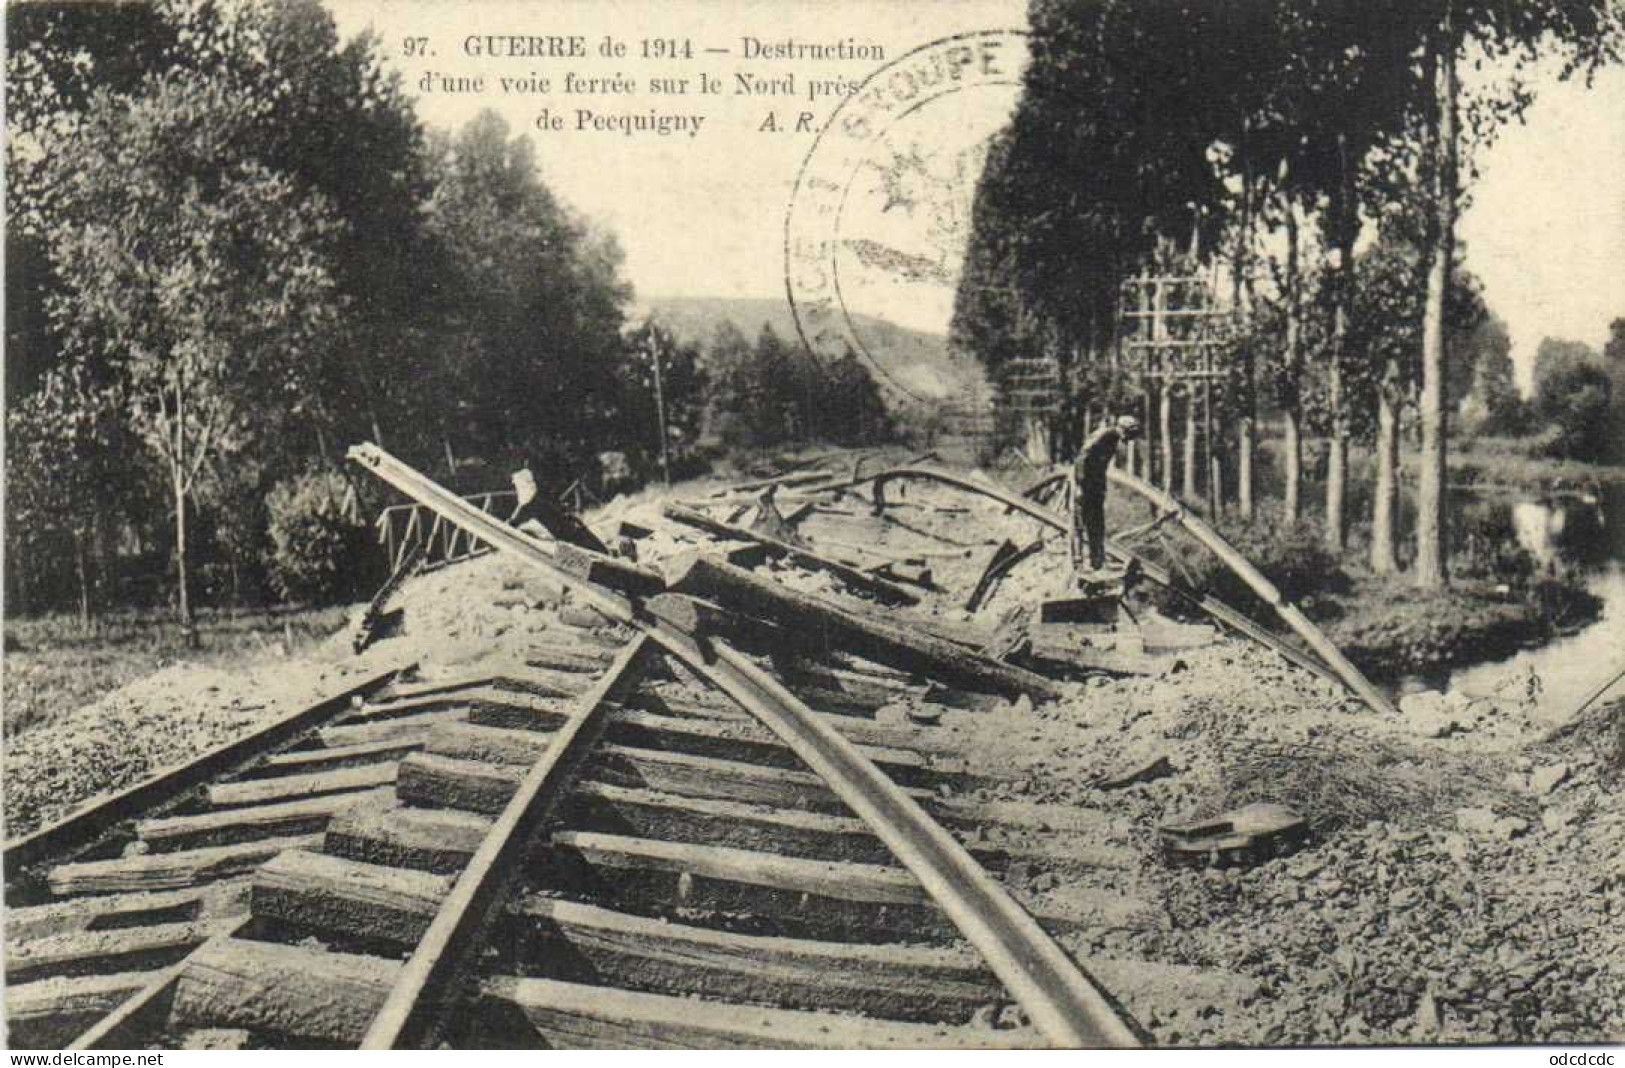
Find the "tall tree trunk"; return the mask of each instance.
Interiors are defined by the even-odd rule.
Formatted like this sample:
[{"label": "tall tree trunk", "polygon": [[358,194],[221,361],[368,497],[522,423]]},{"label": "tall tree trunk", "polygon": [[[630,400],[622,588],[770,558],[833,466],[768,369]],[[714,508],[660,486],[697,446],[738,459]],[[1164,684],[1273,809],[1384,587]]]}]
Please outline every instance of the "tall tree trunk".
[{"label": "tall tree trunk", "polygon": [[87,535],[81,531],[75,531],[73,536],[76,568],[79,590],[79,616],[82,629],[88,630],[91,622],[90,603],[90,585],[86,546]]},{"label": "tall tree trunk", "polygon": [[1183,468],[1181,478],[1182,495],[1188,501],[1194,502],[1197,498],[1197,447],[1198,443],[1197,422],[1197,402],[1193,388],[1187,387],[1184,391],[1185,412],[1182,457]]},{"label": "tall tree trunk", "polygon": [[1348,332],[1348,312],[1342,297],[1338,296],[1334,316],[1331,365],[1329,372],[1328,402],[1330,423],[1328,446],[1324,542],[1329,551],[1340,554],[1345,549],[1346,533],[1346,502],[1348,467],[1346,416],[1344,410],[1343,354]]},{"label": "tall tree trunk", "polygon": [[1208,381],[1203,383],[1203,438],[1206,450],[1207,470],[1207,501],[1210,515],[1215,518],[1221,515],[1225,507],[1224,484],[1222,473],[1221,452],[1219,445],[1222,438],[1217,429],[1217,421],[1215,416],[1212,383]]},{"label": "tall tree trunk", "polygon": [[[1240,353],[1242,363],[1241,406],[1237,440],[1236,473],[1237,504],[1244,522],[1254,517],[1254,462],[1256,443],[1257,401],[1256,396],[1257,384],[1256,363],[1252,347],[1249,343]],[[1233,311],[1239,323],[1246,327],[1251,314],[1251,254],[1254,180],[1248,155],[1249,124],[1244,121],[1241,144],[1242,206],[1235,258],[1235,278],[1233,286]]]},{"label": "tall tree trunk", "polygon": [[1284,451],[1285,510],[1288,521],[1295,521],[1301,517],[1302,441],[1300,382],[1302,360],[1301,345],[1301,305],[1299,299],[1299,230],[1295,205],[1289,203],[1287,214],[1287,257],[1284,284],[1287,294],[1287,312],[1285,346]]},{"label": "tall tree trunk", "polygon": [[1447,426],[1445,374],[1447,355],[1443,323],[1452,263],[1457,194],[1456,69],[1456,37],[1447,17],[1436,61],[1437,104],[1436,131],[1433,147],[1435,159],[1435,211],[1423,327],[1422,391],[1420,401],[1421,447],[1417,526],[1416,583],[1421,588],[1443,588],[1448,582],[1447,557],[1446,472]]},{"label": "tall tree trunk", "polygon": [[1330,436],[1328,454],[1325,543],[1330,551],[1341,554],[1346,546],[1347,528],[1346,501],[1348,477],[1348,419],[1345,394],[1345,372],[1349,357],[1349,337],[1355,291],[1354,247],[1359,225],[1353,163],[1350,159],[1346,136],[1341,133],[1337,136],[1340,172],[1338,192],[1333,207],[1334,240],[1338,254],[1335,284],[1329,391]]},{"label": "tall tree trunk", "polygon": [[1165,382],[1160,389],[1158,427],[1161,458],[1160,485],[1165,492],[1172,493],[1174,488],[1174,451],[1172,410],[1173,406],[1172,388]]},{"label": "tall tree trunk", "polygon": [[1153,419],[1153,402],[1151,389],[1146,389],[1142,395],[1142,439],[1135,443],[1138,449],[1139,465],[1137,473],[1144,481],[1154,482],[1154,459],[1153,455],[1155,436],[1155,425]]},{"label": "tall tree trunk", "polygon": [[172,480],[176,536],[177,587],[178,619],[183,637],[188,645],[195,645],[195,631],[189,593],[189,569],[187,539],[187,520],[186,493],[183,467],[177,462],[173,465]]},{"label": "tall tree trunk", "polygon": [[185,400],[185,380],[177,371],[175,420],[176,430],[171,468],[176,527],[177,605],[182,636],[187,647],[197,646],[197,637],[193,621],[189,592],[189,572],[187,548],[187,519],[186,500],[187,492]]},{"label": "tall tree trunk", "polygon": [[1398,390],[1399,368],[1391,359],[1385,365],[1378,391],[1374,497],[1373,502],[1370,565],[1374,573],[1383,575],[1394,574],[1399,570],[1395,549],[1395,525],[1399,500],[1398,459],[1400,443],[1398,411]]}]

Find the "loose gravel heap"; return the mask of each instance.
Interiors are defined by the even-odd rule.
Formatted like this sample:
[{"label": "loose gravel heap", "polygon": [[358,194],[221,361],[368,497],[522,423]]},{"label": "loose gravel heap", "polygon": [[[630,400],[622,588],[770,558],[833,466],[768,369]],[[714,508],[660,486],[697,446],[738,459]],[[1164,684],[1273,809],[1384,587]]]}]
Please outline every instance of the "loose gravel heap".
[{"label": "loose gravel heap", "polygon": [[[1156,919],[1074,944],[1078,952],[1221,968],[1258,980],[1260,995],[1242,1008],[1145,1021],[1160,1042],[1178,1045],[1619,1041],[1625,1034],[1625,822],[1617,742],[1607,742],[1625,708],[1557,748],[1532,735],[1510,752],[1501,731],[1433,738],[1384,720],[1263,651],[1225,642],[1170,658],[1161,677],[1085,683],[1066,701],[1034,711],[1024,700],[991,715],[955,717],[953,728],[973,732],[981,765],[1006,769],[1005,797],[1060,801],[1128,818],[1139,866],[1041,884],[1036,900],[1075,901],[1122,893],[1157,904]],[[1218,813],[1255,799],[1283,802],[1311,820],[1312,838],[1303,850],[1251,867],[1193,869],[1168,866],[1159,854],[1158,825]],[[1175,771],[1160,779],[1106,792],[1091,785],[1097,778],[1166,755]]]},{"label": "loose gravel heap", "polygon": [[176,663],[55,720],[49,725],[6,738],[4,786],[5,838],[16,838],[64,816],[91,798],[127,787],[163,769],[177,765],[349,685],[349,681],[376,669],[387,659],[376,654],[365,658],[340,657],[331,644],[303,658],[272,661],[239,675],[184,662]]}]

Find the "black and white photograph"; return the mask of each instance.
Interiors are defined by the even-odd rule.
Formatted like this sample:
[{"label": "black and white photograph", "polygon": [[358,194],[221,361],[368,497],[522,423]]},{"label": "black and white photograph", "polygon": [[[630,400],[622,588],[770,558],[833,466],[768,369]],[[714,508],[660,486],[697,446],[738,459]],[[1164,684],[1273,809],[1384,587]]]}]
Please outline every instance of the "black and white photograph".
[{"label": "black and white photograph", "polygon": [[1447,1061],[1512,1047],[1527,1065],[1614,1065],[1625,1051],[1625,0],[5,0],[2,686],[3,1048],[58,1051],[52,1064],[149,1066],[242,1050],[1350,1050]]}]

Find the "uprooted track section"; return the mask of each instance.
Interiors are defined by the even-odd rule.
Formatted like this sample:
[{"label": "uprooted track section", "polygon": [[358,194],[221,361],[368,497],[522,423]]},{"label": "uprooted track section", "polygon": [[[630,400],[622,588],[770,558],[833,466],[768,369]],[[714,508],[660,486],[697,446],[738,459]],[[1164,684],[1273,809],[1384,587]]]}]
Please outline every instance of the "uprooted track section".
[{"label": "uprooted track section", "polygon": [[[826,558],[765,532],[746,543],[862,596],[812,595],[725,560],[710,538],[739,532],[726,515],[672,508],[673,525],[706,531],[700,551],[671,557],[663,571],[528,535],[468,506],[378,450],[361,448],[355,458],[424,506],[571,590],[548,639],[477,673],[415,679],[409,665],[287,718],[278,727],[8,847],[7,995],[13,1044],[93,1048],[198,1045],[411,1047],[433,1045],[812,1047],[1131,1045],[1149,1037],[1134,1018],[1179,984],[1145,984],[1145,976],[1174,971],[1186,990],[1223,985],[1228,977],[1139,961],[1076,959],[1060,943],[1115,921],[1108,909],[1029,911],[999,879],[1011,867],[1062,875],[1111,864],[1111,822],[1096,811],[984,798],[976,754],[931,725],[932,709],[1055,694],[1051,678],[975,650],[951,629],[875,610],[918,598],[904,585]],[[876,718],[902,696],[923,713],[908,723]]]}]

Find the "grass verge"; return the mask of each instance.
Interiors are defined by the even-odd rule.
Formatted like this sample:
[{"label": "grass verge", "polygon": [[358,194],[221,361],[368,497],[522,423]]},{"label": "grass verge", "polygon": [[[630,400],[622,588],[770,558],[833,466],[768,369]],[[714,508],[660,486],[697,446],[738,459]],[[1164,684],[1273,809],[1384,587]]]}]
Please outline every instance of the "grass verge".
[{"label": "grass verge", "polygon": [[173,617],[167,613],[131,610],[108,613],[84,627],[74,615],[58,615],[4,620],[5,655],[3,692],[4,732],[9,737],[47,725],[57,716],[70,712],[178,661],[235,670],[276,657],[295,654],[327,638],[346,623],[347,608],[337,607],[316,609],[206,610],[197,619],[200,648],[188,648]]}]

